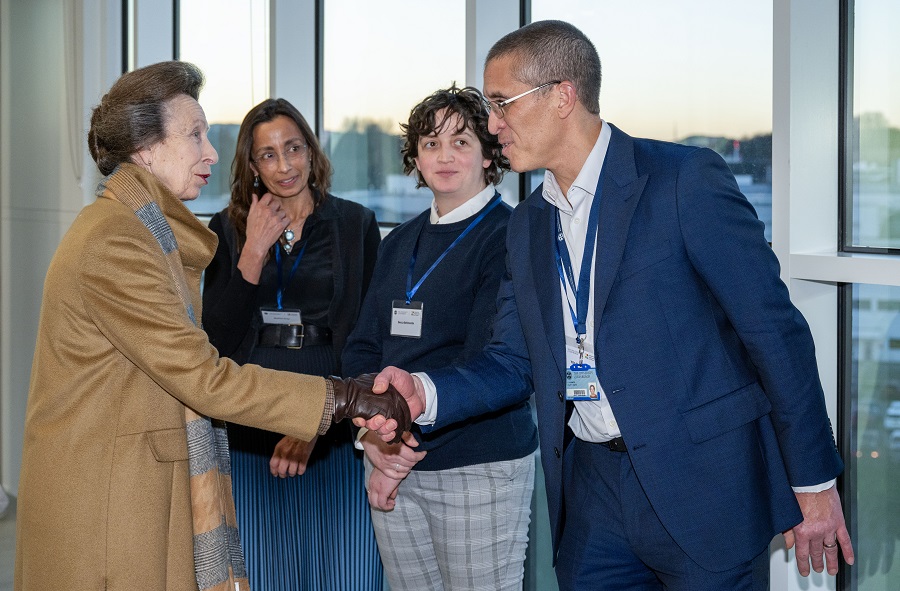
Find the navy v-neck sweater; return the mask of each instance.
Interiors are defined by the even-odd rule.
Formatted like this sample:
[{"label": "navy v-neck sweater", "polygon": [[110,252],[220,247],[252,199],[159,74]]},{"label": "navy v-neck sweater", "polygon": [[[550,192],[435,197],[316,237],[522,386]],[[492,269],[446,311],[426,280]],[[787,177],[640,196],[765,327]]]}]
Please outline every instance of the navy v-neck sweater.
[{"label": "navy v-neck sweater", "polygon": [[[430,210],[397,227],[382,241],[372,279],[360,316],[343,352],[343,371],[348,376],[377,371],[390,364],[412,372],[427,371],[464,361],[480,351],[489,340],[499,284],[505,273],[506,231],[511,209],[505,204],[500,204],[488,213],[447,255],[425,280],[412,298],[423,303],[422,337],[412,338],[391,335],[392,301],[405,299],[407,279],[411,259],[417,240],[419,245],[412,276],[412,285],[416,284],[445,250],[485,209],[460,222],[435,225],[429,221]],[[537,448],[537,433],[529,403],[523,402],[511,407],[427,433],[414,432],[421,443],[418,449],[430,452],[414,469],[432,471],[483,463],[521,458]]]}]

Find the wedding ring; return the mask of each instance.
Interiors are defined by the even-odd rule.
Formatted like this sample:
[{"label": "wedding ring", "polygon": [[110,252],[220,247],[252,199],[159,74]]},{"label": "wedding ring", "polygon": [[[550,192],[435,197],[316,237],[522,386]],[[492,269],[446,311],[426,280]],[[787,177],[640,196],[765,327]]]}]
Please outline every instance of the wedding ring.
[{"label": "wedding ring", "polygon": [[825,544],[823,540],[823,547],[829,549],[834,548],[837,546],[837,542],[836,537],[832,544]]},{"label": "wedding ring", "polygon": [[395,471],[399,471],[400,467],[399,463],[395,463]]}]

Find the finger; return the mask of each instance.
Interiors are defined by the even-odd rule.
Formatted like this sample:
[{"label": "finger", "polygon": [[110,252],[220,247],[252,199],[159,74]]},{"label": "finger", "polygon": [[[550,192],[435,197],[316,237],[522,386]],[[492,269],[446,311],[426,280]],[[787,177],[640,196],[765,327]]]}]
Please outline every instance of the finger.
[{"label": "finger", "polygon": [[824,556],[826,549],[824,546],[825,539],[821,542],[813,541],[810,542],[810,559],[812,568],[815,572],[820,573],[824,570]]},{"label": "finger", "polygon": [[252,209],[257,205],[259,201],[259,197],[254,193],[252,193],[251,196],[251,201],[250,208]]},{"label": "finger", "polygon": [[824,546],[824,555],[828,573],[833,576],[838,572],[839,566],[838,540],[835,538],[833,547]]},{"label": "finger", "polygon": [[403,442],[409,447],[413,448],[419,446],[419,442],[413,435],[411,432],[405,432],[402,437]]},{"label": "finger", "polygon": [[783,533],[785,541],[785,545],[788,550],[792,549],[794,545],[795,541],[793,530],[789,530]]},{"label": "finger", "polygon": [[[371,431],[376,431],[381,435],[380,429],[386,425],[387,421],[383,415],[376,415],[365,421],[364,426]],[[394,430],[389,428],[388,430]]]},{"label": "finger", "polygon": [[855,554],[852,545],[852,541],[846,526],[842,525],[837,532],[837,540],[840,546],[841,552],[843,554],[845,562],[850,565],[854,564],[855,560]]},{"label": "finger", "polygon": [[352,419],[352,423],[357,427],[366,427],[366,420],[360,417],[357,417]]},{"label": "finger", "polygon": [[809,557],[810,551],[810,544],[808,540],[802,542],[798,540],[795,546],[795,556],[799,573],[804,577],[809,575],[810,571]]}]

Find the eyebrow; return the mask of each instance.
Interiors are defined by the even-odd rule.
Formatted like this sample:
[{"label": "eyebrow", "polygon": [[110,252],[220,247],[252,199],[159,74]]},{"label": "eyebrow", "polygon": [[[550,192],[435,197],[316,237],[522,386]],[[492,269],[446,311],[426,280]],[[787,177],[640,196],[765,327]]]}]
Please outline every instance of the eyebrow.
[{"label": "eyebrow", "polygon": [[[290,138],[283,143],[283,146],[288,146],[299,142],[305,144],[307,143],[304,137],[300,136],[296,136],[298,137]],[[277,148],[273,145],[264,145],[266,146],[261,146],[253,150],[253,151],[257,152],[267,150],[273,150]]]}]

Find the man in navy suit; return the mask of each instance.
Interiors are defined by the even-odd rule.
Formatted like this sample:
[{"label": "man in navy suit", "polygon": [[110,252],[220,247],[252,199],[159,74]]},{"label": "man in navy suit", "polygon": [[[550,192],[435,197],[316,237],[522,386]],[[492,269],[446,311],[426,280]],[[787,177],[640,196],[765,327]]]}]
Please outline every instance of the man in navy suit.
[{"label": "man in navy suit", "polygon": [[[381,388],[389,381],[403,392],[420,424],[444,425],[507,406],[535,392],[558,581],[561,589],[767,590],[769,541],[783,531],[789,548],[795,545],[799,573],[838,571],[838,545],[850,565],[854,555],[834,483],[842,468],[825,406],[808,325],[791,302],[763,228],[723,160],[709,150],[631,137],[599,118],[600,62],[593,44],[575,26],[557,21],[543,21],[521,28],[498,41],[486,57],[483,94],[490,100],[490,123],[515,171],[546,169],[544,184],[514,210],[508,230],[508,274],[500,289],[493,338],[482,354],[466,364],[416,376],[388,367],[375,382]],[[394,424],[377,419],[367,424],[388,436]],[[589,395],[589,384],[599,384],[597,399]],[[426,309],[422,330],[429,330]]]}]

